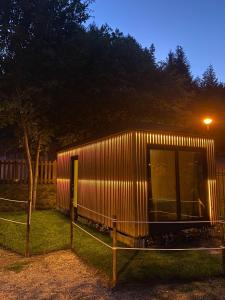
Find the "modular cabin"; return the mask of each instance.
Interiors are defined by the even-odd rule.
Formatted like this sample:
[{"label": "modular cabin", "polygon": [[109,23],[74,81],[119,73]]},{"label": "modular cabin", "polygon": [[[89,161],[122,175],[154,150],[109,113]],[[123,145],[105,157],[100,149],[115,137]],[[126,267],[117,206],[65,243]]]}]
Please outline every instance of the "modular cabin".
[{"label": "modular cabin", "polygon": [[137,130],[124,132],[116,134],[80,145],[69,147],[59,152],[57,158],[57,208],[62,211],[69,211],[71,202],[77,207],[78,215],[94,222],[105,225],[111,228],[112,224],[110,217],[116,216],[117,220],[124,221],[136,221],[118,223],[118,231],[123,235],[135,240],[149,236],[158,229],[168,231],[169,225],[141,223],[137,222],[160,221],[188,221],[186,225],[194,226],[193,220],[217,220],[216,181],[216,175],[214,155],[214,140],[206,138],[180,135],[168,133]]}]

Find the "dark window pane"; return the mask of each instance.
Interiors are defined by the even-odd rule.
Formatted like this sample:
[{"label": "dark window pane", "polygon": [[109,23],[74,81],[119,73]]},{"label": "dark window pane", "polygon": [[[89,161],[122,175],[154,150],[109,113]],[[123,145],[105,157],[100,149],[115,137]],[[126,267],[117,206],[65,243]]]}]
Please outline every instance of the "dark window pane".
[{"label": "dark window pane", "polygon": [[198,219],[206,215],[206,205],[204,197],[204,184],[203,169],[202,154],[199,152],[179,151],[179,173],[180,189],[181,211],[181,219]]},{"label": "dark window pane", "polygon": [[151,178],[152,197],[151,202],[151,220],[177,220],[176,189],[175,155],[175,151],[159,150],[152,149],[150,152]]}]

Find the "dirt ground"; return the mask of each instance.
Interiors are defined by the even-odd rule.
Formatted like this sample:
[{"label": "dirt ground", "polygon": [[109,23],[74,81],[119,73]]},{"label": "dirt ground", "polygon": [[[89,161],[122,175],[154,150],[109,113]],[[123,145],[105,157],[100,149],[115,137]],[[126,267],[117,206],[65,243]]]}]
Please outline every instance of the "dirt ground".
[{"label": "dirt ground", "polygon": [[107,299],[111,300],[116,299],[143,299],[141,300],[149,299],[153,300],[157,299],[190,300],[198,300],[202,299],[206,300],[225,299],[225,279],[219,278],[205,281],[177,284],[154,284],[149,283],[137,284],[121,284],[115,289],[110,289],[108,279],[92,268],[88,266],[83,262],[73,253],[69,251],[59,251],[44,256],[38,256],[27,259],[0,249],[0,300],[20,299],[18,300],[27,299],[52,299],[56,300],[67,299]]}]

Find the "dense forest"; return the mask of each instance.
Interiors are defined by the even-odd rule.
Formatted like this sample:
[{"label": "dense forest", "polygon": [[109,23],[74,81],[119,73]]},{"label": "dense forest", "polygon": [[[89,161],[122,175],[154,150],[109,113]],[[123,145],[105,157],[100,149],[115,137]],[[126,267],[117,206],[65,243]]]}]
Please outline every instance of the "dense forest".
[{"label": "dense forest", "polygon": [[206,130],[201,122],[203,116],[210,115],[216,120],[208,134],[215,135],[219,151],[225,149],[223,141],[224,137],[225,85],[219,82],[212,66],[208,67],[201,78],[194,78],[191,73],[191,67],[183,48],[175,45],[175,51],[170,51],[164,61],[156,61],[154,44],[149,45],[149,48],[143,48],[131,35],[125,35],[119,30],[113,30],[107,25],[98,27],[94,24],[87,26],[85,25],[90,16],[90,1],[72,0],[1,0],[0,5],[0,97],[1,127],[0,140],[5,152],[21,147],[25,143],[26,149],[30,151],[30,155],[51,149],[52,151],[65,145],[114,132],[132,128],[149,128],[188,132],[192,134],[206,134]]}]

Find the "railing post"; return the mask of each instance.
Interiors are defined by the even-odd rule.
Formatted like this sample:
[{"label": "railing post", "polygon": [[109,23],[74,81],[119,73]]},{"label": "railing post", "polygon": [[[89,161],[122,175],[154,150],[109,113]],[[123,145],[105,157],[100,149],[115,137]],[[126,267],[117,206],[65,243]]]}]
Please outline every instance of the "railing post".
[{"label": "railing post", "polygon": [[70,227],[71,231],[70,237],[71,251],[73,248],[74,236],[74,232],[73,228],[74,230],[73,225],[74,227],[73,222],[75,221],[74,218],[74,211],[73,202],[71,199],[70,212],[70,225],[71,229]]},{"label": "railing post", "polygon": [[[224,224],[225,223],[221,222],[221,241],[222,247],[225,247],[225,238],[224,233],[225,235],[224,228]],[[224,275],[225,275],[225,249],[222,249],[222,267]]]},{"label": "railing post", "polygon": [[53,163],[52,178],[52,183],[56,183],[57,173],[57,162],[56,159]]},{"label": "railing post", "polygon": [[27,218],[26,235],[26,241],[25,252],[25,256],[28,257],[30,256],[30,233],[31,217],[32,205],[31,201],[28,200],[27,207]]},{"label": "railing post", "polygon": [[112,225],[113,230],[112,235],[113,241],[112,246],[112,286],[115,287],[117,283],[117,247],[116,249],[117,243],[117,221],[116,216],[113,216]]}]

